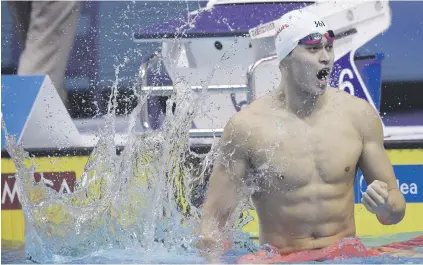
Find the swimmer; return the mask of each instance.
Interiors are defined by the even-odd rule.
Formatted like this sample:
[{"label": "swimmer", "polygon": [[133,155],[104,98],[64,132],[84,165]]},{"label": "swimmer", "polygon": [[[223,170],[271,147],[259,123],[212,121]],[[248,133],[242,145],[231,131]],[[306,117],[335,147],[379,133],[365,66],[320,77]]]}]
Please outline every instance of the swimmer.
[{"label": "swimmer", "polygon": [[[202,210],[202,217],[200,222],[198,246],[210,262],[217,262],[225,250],[222,243],[229,238],[226,228],[231,227],[230,218],[242,196],[250,196],[259,218],[259,242],[276,248],[281,254],[285,254],[329,248],[341,239],[356,237],[354,217],[354,184],[357,167],[361,169],[368,186],[363,195],[362,204],[384,225],[398,224],[405,215],[405,200],[398,188],[393,169],[384,147],[383,129],[379,115],[368,102],[345,92],[328,86],[328,78],[334,62],[334,33],[326,27],[325,22],[312,14],[296,9],[279,18],[275,44],[282,78],[279,87],[258,99],[232,117],[224,128],[219,154],[215,162]],[[244,192],[253,182],[255,190],[249,195]]]}]

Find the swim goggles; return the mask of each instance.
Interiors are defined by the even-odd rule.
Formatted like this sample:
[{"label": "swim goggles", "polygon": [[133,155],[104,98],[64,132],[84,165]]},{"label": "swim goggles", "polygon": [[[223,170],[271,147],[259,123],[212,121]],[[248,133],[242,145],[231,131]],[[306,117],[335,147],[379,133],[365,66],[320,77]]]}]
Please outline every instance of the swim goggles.
[{"label": "swim goggles", "polygon": [[299,44],[314,45],[320,44],[323,37],[324,35],[328,41],[329,42],[333,42],[335,39],[335,35],[333,31],[331,30],[328,31],[328,32],[324,34],[318,33],[313,33],[307,36],[299,41]]}]

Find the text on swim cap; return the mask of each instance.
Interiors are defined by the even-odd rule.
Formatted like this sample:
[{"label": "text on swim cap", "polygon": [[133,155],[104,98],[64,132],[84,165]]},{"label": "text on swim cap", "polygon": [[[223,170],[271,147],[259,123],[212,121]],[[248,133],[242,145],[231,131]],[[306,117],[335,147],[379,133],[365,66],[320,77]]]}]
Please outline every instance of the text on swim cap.
[{"label": "text on swim cap", "polygon": [[323,21],[314,21],[314,22],[317,28],[318,27],[324,27],[325,25]]},{"label": "text on swim cap", "polygon": [[276,33],[276,36],[280,34],[279,33],[283,31],[285,28],[289,27],[289,25],[287,24],[285,24],[280,27],[278,29]]}]

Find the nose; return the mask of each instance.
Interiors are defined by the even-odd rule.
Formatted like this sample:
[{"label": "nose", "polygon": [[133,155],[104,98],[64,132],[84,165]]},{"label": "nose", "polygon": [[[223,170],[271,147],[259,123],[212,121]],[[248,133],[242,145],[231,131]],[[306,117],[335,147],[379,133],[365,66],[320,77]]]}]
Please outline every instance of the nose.
[{"label": "nose", "polygon": [[328,65],[330,62],[330,57],[327,50],[325,49],[321,49],[321,51],[319,59],[320,63],[325,64],[323,65]]}]

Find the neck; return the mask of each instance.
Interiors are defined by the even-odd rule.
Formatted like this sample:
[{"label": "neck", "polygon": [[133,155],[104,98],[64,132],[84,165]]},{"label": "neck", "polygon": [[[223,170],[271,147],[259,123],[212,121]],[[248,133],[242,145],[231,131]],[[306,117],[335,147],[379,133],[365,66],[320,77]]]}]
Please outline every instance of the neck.
[{"label": "neck", "polygon": [[319,106],[321,99],[324,94],[320,95],[313,95],[304,91],[299,85],[294,83],[288,78],[281,82],[279,87],[276,91],[276,99],[282,103],[283,105],[287,106],[290,111],[299,117],[304,118],[310,116]]}]

